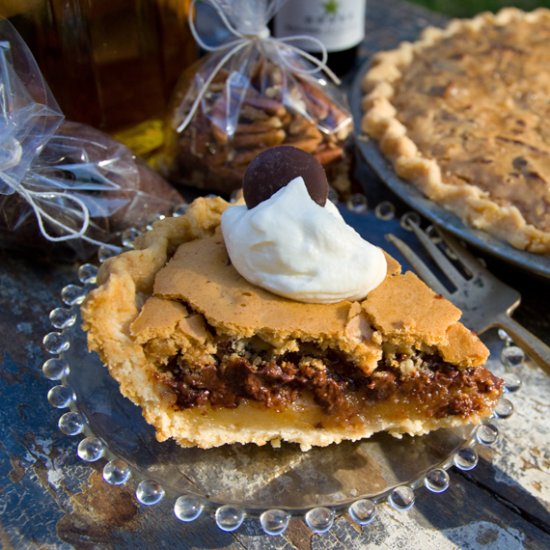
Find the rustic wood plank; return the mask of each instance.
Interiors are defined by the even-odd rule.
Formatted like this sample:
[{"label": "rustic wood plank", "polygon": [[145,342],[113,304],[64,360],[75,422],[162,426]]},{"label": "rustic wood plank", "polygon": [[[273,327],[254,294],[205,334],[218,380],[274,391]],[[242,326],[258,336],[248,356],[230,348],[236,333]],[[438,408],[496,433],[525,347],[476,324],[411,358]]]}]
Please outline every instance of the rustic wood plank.
[{"label": "rustic wood plank", "polygon": [[[479,467],[467,475],[453,470],[450,490],[439,496],[420,489],[415,508],[407,513],[396,512],[384,504],[371,525],[361,529],[345,516],[338,519],[330,533],[314,536],[301,520],[293,519],[284,537],[265,537],[256,519],[248,519],[235,534],[222,533],[208,514],[189,525],[175,520],[169,499],[152,508],[138,506],[130,488],[112,488],[101,480],[101,467],[84,464],[76,456],[77,440],[60,434],[56,425],[61,412],[49,407],[45,394],[53,384],[43,378],[39,369],[45,357],[39,340],[49,329],[47,313],[58,304],[59,290],[74,279],[74,266],[48,263],[0,251],[0,348],[2,355],[0,372],[0,545],[4,548],[220,548],[229,549],[422,548],[544,549],[550,547],[550,476],[549,435],[547,426],[549,379],[533,366],[526,374],[522,390],[512,397],[518,413],[502,424],[502,437],[494,451],[483,451]],[[368,0],[367,36],[358,64],[377,49],[391,48],[403,39],[412,40],[426,24],[443,24],[444,18],[398,0]],[[550,341],[550,314],[541,299],[549,285],[512,269],[490,262],[505,279],[522,289],[524,301],[516,317],[541,338]],[[378,197],[389,195],[373,178],[372,185]]]}]

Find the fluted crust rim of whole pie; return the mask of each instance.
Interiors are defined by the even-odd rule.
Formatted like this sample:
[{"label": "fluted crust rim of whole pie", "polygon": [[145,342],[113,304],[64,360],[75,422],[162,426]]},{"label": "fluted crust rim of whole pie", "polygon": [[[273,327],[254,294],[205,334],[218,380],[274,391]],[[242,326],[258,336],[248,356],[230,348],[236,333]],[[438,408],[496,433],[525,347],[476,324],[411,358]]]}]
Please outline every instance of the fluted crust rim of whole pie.
[{"label": "fluted crust rim of whole pie", "polygon": [[[438,158],[424,154],[419,145],[410,135],[410,129],[399,119],[400,113],[394,104],[396,92],[416,59],[446,40],[468,33],[463,41],[469,41],[476,35],[482,36],[484,30],[524,24],[550,23],[550,10],[543,7],[528,13],[515,8],[504,8],[496,14],[482,13],[471,19],[453,19],[446,28],[427,27],[416,42],[404,42],[396,49],[375,54],[371,66],[364,75],[362,83],[363,92],[361,129],[363,133],[376,140],[383,155],[390,160],[397,175],[403,179],[412,183],[430,199],[456,214],[469,225],[486,232],[518,249],[540,254],[550,254],[550,213],[550,190],[539,207],[544,209],[544,227],[528,221],[516,202],[497,199],[471,181],[458,184],[450,181]],[[462,52],[457,49],[456,56]]]},{"label": "fluted crust rim of whole pie", "polygon": [[82,306],[83,328],[87,331],[89,350],[96,351],[120,386],[121,393],[141,407],[146,420],[155,427],[158,440],[174,439],[181,445],[208,448],[228,443],[280,444],[282,440],[300,444],[302,449],[364,438],[383,430],[395,434],[423,434],[433,429],[475,423],[490,414],[500,393],[500,385],[488,389],[486,399],[478,409],[439,417],[422,416],[414,407],[424,406],[418,401],[402,402],[398,411],[382,399],[373,403],[366,418],[349,420],[323,409],[307,391],[282,407],[270,407],[246,397],[226,407],[207,403],[183,409],[166,368],[173,357],[184,356],[201,371],[229,339],[236,344],[227,357],[237,356],[238,347],[258,340],[273,349],[276,356],[301,352],[308,368],[319,368],[319,358],[306,357],[308,353],[325,353],[346,357],[346,368],[354,370],[356,376],[375,380],[382,356],[391,358],[401,377],[416,373],[414,361],[401,359],[408,353],[439,357],[439,361],[463,373],[482,369],[489,352],[478,337],[459,323],[460,310],[435,293],[410,272],[402,273],[399,264],[388,255],[389,268],[386,280],[360,302],[343,301],[336,304],[305,304],[282,298],[249,284],[230,265],[219,228],[221,214],[229,205],[221,198],[201,198],[193,202],[184,216],[159,221],[136,241],[134,249],[106,261],[99,270],[97,288],[90,292]]}]

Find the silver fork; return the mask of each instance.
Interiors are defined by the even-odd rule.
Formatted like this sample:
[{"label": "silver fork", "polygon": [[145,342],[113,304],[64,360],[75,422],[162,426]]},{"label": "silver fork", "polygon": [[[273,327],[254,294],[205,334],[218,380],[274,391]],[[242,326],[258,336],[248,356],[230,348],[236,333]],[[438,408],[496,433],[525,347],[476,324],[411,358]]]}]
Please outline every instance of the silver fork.
[{"label": "silver fork", "polygon": [[387,239],[394,244],[422,279],[435,291],[449,300],[462,310],[463,314],[461,321],[469,328],[479,334],[493,327],[499,327],[505,330],[515,343],[520,347],[550,375],[550,348],[543,342],[521,325],[510,316],[520,303],[521,296],[517,291],[500,281],[486,269],[450,235],[439,231],[444,242],[471,277],[464,276],[430,237],[415,223],[410,223],[411,228],[428,253],[457,290],[450,292],[420,257],[404,242],[393,234],[387,235]]}]

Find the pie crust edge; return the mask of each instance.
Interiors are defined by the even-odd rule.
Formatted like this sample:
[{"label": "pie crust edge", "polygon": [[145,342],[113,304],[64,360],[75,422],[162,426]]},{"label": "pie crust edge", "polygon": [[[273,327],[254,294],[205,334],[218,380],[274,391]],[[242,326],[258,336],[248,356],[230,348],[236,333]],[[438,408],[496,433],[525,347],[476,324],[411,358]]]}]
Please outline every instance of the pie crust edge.
[{"label": "pie crust edge", "polygon": [[[368,437],[378,431],[387,431],[399,437],[403,433],[420,435],[437,428],[462,426],[466,423],[463,417],[450,415],[444,418],[400,418],[398,422],[384,419],[383,402],[379,405],[381,414],[372,414],[372,420],[359,426],[325,425],[319,431],[311,428],[320,422],[326,422],[327,416],[319,411],[310,398],[281,413],[264,407],[252,401],[247,401],[246,406],[234,409],[198,408],[179,410],[174,408],[174,394],[158,382],[156,367],[147,359],[143,346],[131,336],[131,326],[138,316],[145,300],[152,295],[155,276],[166,263],[180,243],[214,234],[227,203],[220,197],[196,200],[184,216],[160,222],[136,241],[136,249],[108,260],[101,267],[98,277],[98,288],[91,292],[82,307],[83,328],[88,332],[88,348],[97,352],[113,378],[118,381],[121,393],[140,407],[147,422],[155,427],[158,441],[174,438],[182,447],[195,446],[207,448],[229,443],[279,444],[281,440],[298,443],[303,450],[348,440],[352,441]],[[482,365],[488,352],[478,338],[466,331],[472,346],[468,360],[473,364]],[[468,423],[479,423],[489,410],[483,410],[468,417]],[[451,348],[459,345],[459,340],[450,339],[445,345]],[[450,326],[464,327],[455,321]]]},{"label": "pie crust edge", "polygon": [[376,53],[373,58],[371,67],[363,77],[363,86],[361,131],[377,141],[382,152],[392,163],[397,176],[414,184],[423,194],[457,215],[471,226],[484,231],[522,250],[540,254],[550,253],[550,234],[528,223],[518,209],[514,205],[501,206],[489,199],[484,191],[473,185],[468,184],[458,185],[446,183],[443,179],[441,169],[436,160],[424,157],[407,133],[407,129],[397,118],[397,110],[391,102],[395,84],[400,78],[403,70],[412,62],[414,54],[434,45],[440,40],[467,29],[479,32],[487,25],[503,26],[520,20],[535,22],[542,18],[550,18],[550,10],[542,8],[529,12],[510,7],[501,10],[496,14],[484,12],[471,19],[454,19],[444,28],[428,27],[423,31],[419,40],[413,43],[403,41],[397,49]]}]

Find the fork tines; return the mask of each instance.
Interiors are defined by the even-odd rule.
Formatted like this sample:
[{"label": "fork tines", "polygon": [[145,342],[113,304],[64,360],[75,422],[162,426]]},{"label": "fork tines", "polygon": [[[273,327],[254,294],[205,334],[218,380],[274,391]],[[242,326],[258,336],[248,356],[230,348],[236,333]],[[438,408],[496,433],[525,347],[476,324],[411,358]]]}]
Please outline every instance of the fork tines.
[{"label": "fork tines", "polygon": [[388,234],[386,237],[401,253],[411,265],[416,272],[434,291],[450,300],[450,294],[446,287],[444,286],[432,271],[408,245],[399,238],[392,234]]},{"label": "fork tines", "polygon": [[[431,257],[456,288],[460,288],[467,278],[460,272],[446,255],[428,235],[415,223],[409,222],[409,226]],[[396,247],[426,283],[435,291],[449,299],[451,294],[427,265],[406,243],[394,235],[390,233],[387,237]],[[486,271],[475,258],[468,252],[450,235],[439,232],[443,240],[448,247],[456,256],[470,276],[482,275]]]}]

